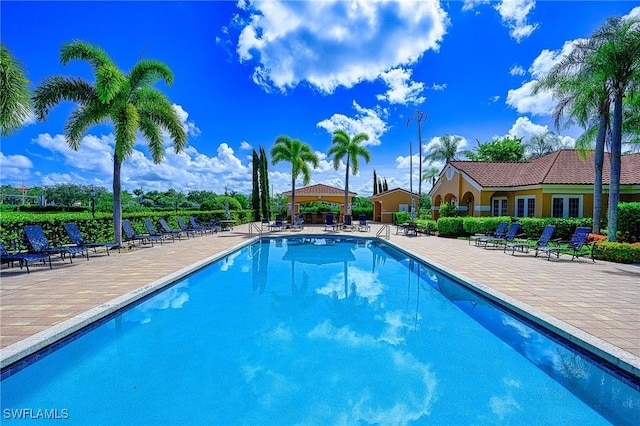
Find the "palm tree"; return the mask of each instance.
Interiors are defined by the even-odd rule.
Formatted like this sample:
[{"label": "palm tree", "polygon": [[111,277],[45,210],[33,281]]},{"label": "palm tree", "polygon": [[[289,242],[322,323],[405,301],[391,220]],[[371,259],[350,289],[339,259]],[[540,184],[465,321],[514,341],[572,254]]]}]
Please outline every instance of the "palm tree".
[{"label": "palm tree", "polygon": [[363,157],[368,164],[370,160],[370,153],[366,148],[360,145],[363,142],[369,140],[369,136],[365,133],[360,133],[351,138],[343,129],[339,129],[333,132],[332,144],[327,153],[328,158],[333,156],[333,166],[336,171],[339,167],[342,160],[346,155],[345,187],[344,200],[344,215],[348,214],[349,171],[351,171],[354,175],[358,173],[359,167],[359,157]]},{"label": "palm tree", "polygon": [[[427,114],[417,109],[414,114],[408,118],[407,122],[407,126],[410,124],[411,120],[415,118],[417,122],[418,126],[418,131],[419,153],[419,176],[422,176],[422,153],[423,149],[422,144],[421,125],[424,120],[425,122],[427,118]],[[419,191],[418,211],[420,208],[420,200],[422,196],[422,178],[419,181]]]},{"label": "palm tree", "polygon": [[620,193],[622,137],[623,100],[627,93],[637,91],[640,86],[640,17],[631,18],[609,18],[604,26],[597,30],[592,37],[597,43],[599,47],[595,53],[589,57],[589,65],[599,75],[603,76],[607,81],[613,97],[613,118],[612,129],[610,177],[608,216],[608,241],[616,241],[617,225],[617,209]]},{"label": "palm tree", "polygon": [[282,135],[276,138],[275,143],[272,147],[270,152],[273,166],[282,161],[291,162],[292,188],[292,222],[293,222],[295,210],[295,182],[301,174],[303,178],[303,185],[307,185],[311,179],[311,172],[309,166],[310,163],[316,169],[319,164],[318,156],[311,150],[310,146],[297,139],[292,139],[288,136]]},{"label": "palm tree", "polygon": [[4,44],[0,44],[0,134],[5,137],[17,130],[28,118],[31,111],[31,96],[28,89],[30,82],[25,76],[25,71]]},{"label": "palm tree", "polygon": [[175,153],[179,152],[185,147],[187,139],[184,127],[167,97],[160,91],[152,87],[152,84],[161,79],[169,86],[173,81],[173,73],[164,63],[154,60],[141,60],[126,74],[119,69],[103,49],[78,40],[62,45],[60,56],[63,65],[74,59],[86,60],[93,68],[96,80],[94,85],[82,79],[57,76],[48,77],[35,90],[33,99],[35,112],[39,120],[44,120],[52,107],[63,101],[71,101],[78,104],[65,124],[65,136],[70,148],[77,150],[87,129],[102,122],[111,122],[115,128],[115,138],[113,182],[114,206],[114,237],[116,243],[122,244],[121,171],[122,162],[133,152],[136,136],[138,129],[146,140],[154,162],[159,164],[164,157],[162,130],[166,130],[174,144]]},{"label": "palm tree", "polygon": [[547,131],[532,135],[524,145],[524,146],[529,152],[528,159],[535,159],[556,151],[560,149],[562,144],[557,135],[551,131]]},{"label": "palm tree", "polygon": [[598,50],[598,40],[588,39],[576,43],[572,52],[555,65],[546,76],[540,79],[534,86],[534,93],[547,89],[553,90],[554,96],[558,101],[553,114],[554,126],[559,129],[565,112],[573,118],[567,124],[572,124],[573,120],[586,129],[584,133],[576,140],[576,147],[584,152],[591,149],[595,146],[594,169],[594,192],[592,232],[600,233],[600,223],[602,200],[602,176],[606,137],[610,130],[610,116],[611,94],[607,81],[589,67],[588,57]]},{"label": "palm tree", "polygon": [[427,181],[431,181],[433,185],[435,178],[439,175],[440,171],[440,169],[434,166],[431,166],[425,170],[422,176],[422,180]]},{"label": "palm tree", "polygon": [[429,153],[425,156],[424,161],[428,161],[431,164],[437,161],[444,161],[448,162],[457,158],[458,146],[463,139],[461,136],[455,135],[453,136],[446,134],[443,136],[439,137],[439,141],[433,144]]}]

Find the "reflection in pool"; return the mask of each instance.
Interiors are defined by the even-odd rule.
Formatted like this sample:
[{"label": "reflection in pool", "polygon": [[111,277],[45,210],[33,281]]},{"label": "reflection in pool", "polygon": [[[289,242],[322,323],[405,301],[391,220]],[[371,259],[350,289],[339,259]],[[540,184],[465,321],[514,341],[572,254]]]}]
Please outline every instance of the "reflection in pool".
[{"label": "reflection in pool", "polygon": [[65,409],[70,414],[67,423],[119,424],[200,423],[231,424],[505,424],[640,424],[640,396],[637,383],[610,375],[586,356],[568,349],[442,274],[379,241],[355,238],[323,238],[299,236],[292,238],[265,239],[225,257],[125,311],[34,361],[6,370],[1,384],[3,409]]}]

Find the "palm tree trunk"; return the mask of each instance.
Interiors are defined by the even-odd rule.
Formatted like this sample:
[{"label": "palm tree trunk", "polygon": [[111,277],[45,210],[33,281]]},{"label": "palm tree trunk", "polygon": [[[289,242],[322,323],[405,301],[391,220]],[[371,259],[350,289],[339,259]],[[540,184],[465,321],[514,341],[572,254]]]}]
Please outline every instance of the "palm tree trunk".
[{"label": "palm tree trunk", "polygon": [[344,205],[344,215],[345,217],[348,213],[348,202],[349,180],[349,176],[350,158],[348,153],[347,156],[346,171],[345,184]]},{"label": "palm tree trunk", "polygon": [[295,177],[293,171],[292,172],[292,196],[291,201],[292,199],[291,206],[291,222],[289,223],[293,223],[295,219],[294,220],[295,204]]},{"label": "palm tree trunk", "polygon": [[607,240],[611,242],[616,242],[617,224],[617,211],[619,198],[621,167],[622,106],[623,102],[623,93],[618,91],[615,98],[613,116],[611,155],[609,195],[608,214],[608,233]]},{"label": "palm tree trunk", "polygon": [[113,189],[113,212],[114,234],[114,242],[122,246],[122,219],[121,196],[121,168],[122,162],[115,153],[114,155]]},{"label": "palm tree trunk", "polygon": [[595,163],[594,172],[593,215],[592,232],[596,234],[600,233],[600,223],[602,204],[602,177],[604,157],[604,151],[608,117],[604,112],[601,112],[597,138],[596,142],[594,162]]}]

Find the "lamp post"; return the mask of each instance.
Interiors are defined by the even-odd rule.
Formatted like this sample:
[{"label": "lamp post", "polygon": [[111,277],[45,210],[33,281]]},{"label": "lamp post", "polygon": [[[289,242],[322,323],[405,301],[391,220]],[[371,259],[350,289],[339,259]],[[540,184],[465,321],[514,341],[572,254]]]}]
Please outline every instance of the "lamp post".
[{"label": "lamp post", "polygon": [[95,219],[95,200],[96,194],[94,186],[92,184],[90,192],[91,202],[91,206],[92,218]]}]

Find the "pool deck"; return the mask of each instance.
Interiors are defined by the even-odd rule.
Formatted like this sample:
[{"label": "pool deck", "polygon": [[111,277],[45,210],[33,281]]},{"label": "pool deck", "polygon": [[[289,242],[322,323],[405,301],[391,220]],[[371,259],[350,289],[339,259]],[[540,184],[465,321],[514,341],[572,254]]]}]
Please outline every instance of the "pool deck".
[{"label": "pool deck", "polygon": [[[404,236],[392,226],[389,242],[427,261],[443,271],[462,278],[490,297],[499,299],[526,317],[533,318],[640,378],[640,266],[588,260],[572,261],[565,255],[549,261],[529,254],[506,255],[502,249],[480,249],[467,241],[427,236]],[[230,231],[110,254],[90,252],[90,260],[75,258],[72,264],[55,259],[52,271],[48,266],[31,266],[31,273],[3,265],[0,277],[0,362],[3,367],[129,302],[132,297],[140,297],[204,264],[224,255],[236,246],[250,240],[249,225],[243,224]],[[369,232],[348,231],[332,232],[319,225],[305,226],[302,234],[351,234],[359,236],[375,236],[381,225],[373,223]],[[296,232],[283,231],[265,231],[263,235],[300,235]]]}]

